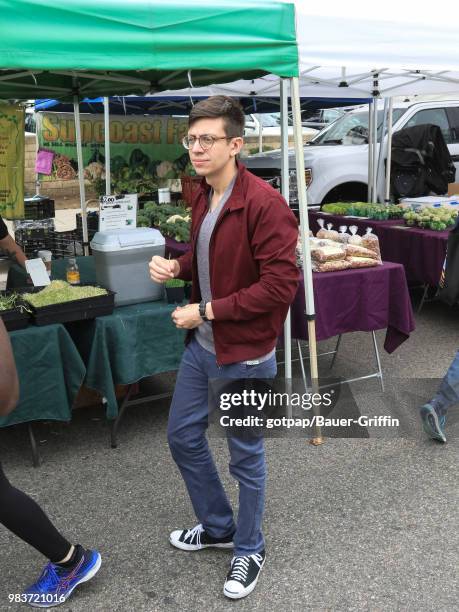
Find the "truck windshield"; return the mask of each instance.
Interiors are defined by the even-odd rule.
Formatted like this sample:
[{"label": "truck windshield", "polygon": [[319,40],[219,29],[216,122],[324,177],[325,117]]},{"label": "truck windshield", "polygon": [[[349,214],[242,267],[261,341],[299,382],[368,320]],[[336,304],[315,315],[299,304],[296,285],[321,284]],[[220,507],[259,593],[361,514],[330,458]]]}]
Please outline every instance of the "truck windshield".
[{"label": "truck windshield", "polygon": [[[319,134],[312,139],[308,144],[313,145],[341,144],[345,145],[360,144],[364,144],[368,142],[368,111],[352,113],[346,114],[331,125],[322,130]],[[399,108],[393,110],[392,119],[394,124],[407,109]],[[378,142],[381,137],[383,115],[383,110],[378,110]]]}]

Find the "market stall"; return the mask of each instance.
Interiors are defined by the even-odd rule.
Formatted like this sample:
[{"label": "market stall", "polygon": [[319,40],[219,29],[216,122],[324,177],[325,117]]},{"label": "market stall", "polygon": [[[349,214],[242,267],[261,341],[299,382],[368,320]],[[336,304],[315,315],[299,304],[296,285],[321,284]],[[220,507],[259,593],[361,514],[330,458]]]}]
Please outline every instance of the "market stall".
[{"label": "market stall", "polygon": [[436,287],[439,281],[445,257],[449,230],[436,230],[407,226],[404,219],[384,220],[365,219],[356,217],[346,218],[340,215],[324,214],[323,212],[309,211],[310,228],[315,234],[320,228],[318,219],[324,219],[326,224],[331,224],[337,231],[343,224],[348,228],[353,225],[357,226],[360,234],[370,227],[379,239],[382,259],[385,261],[398,263],[404,266],[408,283]]}]

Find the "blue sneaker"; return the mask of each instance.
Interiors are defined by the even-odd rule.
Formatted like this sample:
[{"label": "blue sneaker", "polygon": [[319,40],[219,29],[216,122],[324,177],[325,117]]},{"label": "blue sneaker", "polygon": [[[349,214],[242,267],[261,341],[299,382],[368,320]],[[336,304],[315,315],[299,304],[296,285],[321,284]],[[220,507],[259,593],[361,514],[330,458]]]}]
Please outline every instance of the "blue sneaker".
[{"label": "blue sneaker", "polygon": [[427,403],[420,408],[420,414],[424,431],[432,438],[441,442],[445,443],[446,439],[444,431],[446,420],[446,414],[439,415],[430,403]]},{"label": "blue sneaker", "polygon": [[73,569],[65,569],[50,562],[45,567],[41,575],[35,583],[25,590],[24,594],[27,598],[27,602],[31,607],[47,608],[59,605],[63,603],[69,598],[73,591],[78,585],[91,579],[98,571],[101,565],[101,556],[96,550],[84,550],[83,556],[78,564]]}]

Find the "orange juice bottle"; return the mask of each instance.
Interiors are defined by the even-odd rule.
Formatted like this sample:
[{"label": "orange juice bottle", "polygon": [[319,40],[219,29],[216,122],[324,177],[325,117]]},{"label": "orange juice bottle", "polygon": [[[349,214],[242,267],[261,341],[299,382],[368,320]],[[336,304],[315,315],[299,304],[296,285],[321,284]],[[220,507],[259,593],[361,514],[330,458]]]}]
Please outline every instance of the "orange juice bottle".
[{"label": "orange juice bottle", "polygon": [[68,283],[72,285],[76,285],[80,284],[80,272],[75,258],[69,258],[66,273],[66,278]]}]

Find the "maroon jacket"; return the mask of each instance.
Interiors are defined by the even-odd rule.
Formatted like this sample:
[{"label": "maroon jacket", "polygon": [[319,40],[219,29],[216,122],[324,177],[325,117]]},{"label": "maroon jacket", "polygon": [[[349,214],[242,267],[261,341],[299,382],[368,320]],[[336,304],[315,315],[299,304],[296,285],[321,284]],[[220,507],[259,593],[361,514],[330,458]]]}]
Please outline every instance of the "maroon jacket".
[{"label": "maroon jacket", "polygon": [[[274,348],[286,317],[289,307],[295,296],[299,280],[299,272],[296,265],[295,250],[298,234],[297,220],[280,194],[263,180],[250,173],[242,164],[238,163],[238,174],[231,195],[219,215],[210,241],[209,250],[210,283],[212,295],[212,307],[215,318],[212,323],[217,362],[221,365],[255,358],[264,355]],[[200,226],[208,209],[209,187],[204,178],[193,198],[191,234],[191,250],[179,258],[180,270],[179,279],[192,280],[191,303],[201,302],[197,265],[196,246]]]}]

